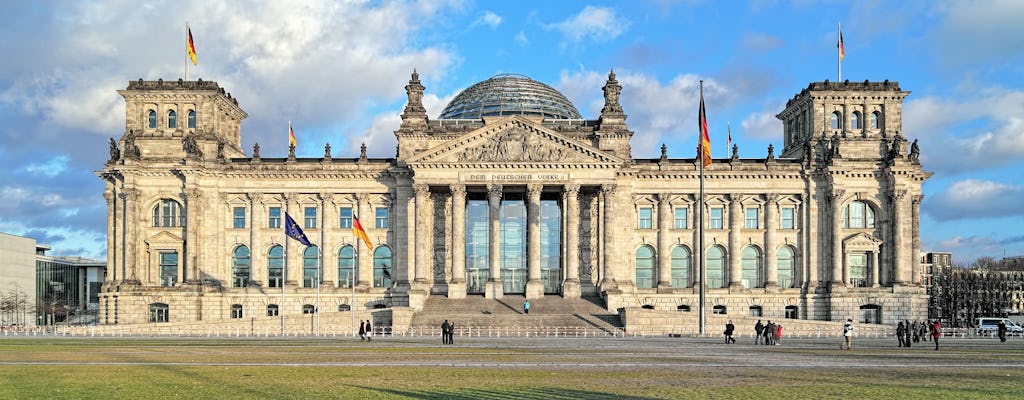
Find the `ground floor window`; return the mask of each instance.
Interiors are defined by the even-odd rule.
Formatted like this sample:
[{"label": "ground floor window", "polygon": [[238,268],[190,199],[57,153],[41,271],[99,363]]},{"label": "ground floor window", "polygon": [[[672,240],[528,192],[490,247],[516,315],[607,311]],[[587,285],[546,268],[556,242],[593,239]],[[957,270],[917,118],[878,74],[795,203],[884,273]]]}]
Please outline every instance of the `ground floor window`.
[{"label": "ground floor window", "polygon": [[236,319],[238,319],[243,318],[243,308],[240,304],[235,304],[231,306],[231,318]]},{"label": "ground floor window", "polygon": [[872,304],[860,306],[860,323],[873,324],[881,323],[882,319],[881,306]]},{"label": "ground floor window", "polygon": [[271,304],[267,306],[267,316],[269,317],[278,316],[279,314],[279,310],[278,305],[274,304]]},{"label": "ground floor window", "polygon": [[727,314],[727,306],[723,305],[715,305],[713,308],[713,314]]},{"label": "ground floor window", "polygon": [[149,322],[157,323],[160,322],[169,322],[169,305],[162,303],[154,303],[149,305]]},{"label": "ground floor window", "polygon": [[750,306],[749,309],[749,316],[754,317],[761,317],[763,313],[763,310],[761,306]]},{"label": "ground floor window", "polygon": [[785,318],[788,319],[797,319],[799,318],[798,313],[798,307],[796,306],[786,306],[785,311]]},{"label": "ground floor window", "polygon": [[341,304],[339,305],[338,306],[338,311],[350,311],[351,309],[350,305],[346,304]]},{"label": "ground floor window", "polygon": [[305,314],[312,314],[316,312],[316,307],[310,304],[306,304],[302,306],[302,313]]}]

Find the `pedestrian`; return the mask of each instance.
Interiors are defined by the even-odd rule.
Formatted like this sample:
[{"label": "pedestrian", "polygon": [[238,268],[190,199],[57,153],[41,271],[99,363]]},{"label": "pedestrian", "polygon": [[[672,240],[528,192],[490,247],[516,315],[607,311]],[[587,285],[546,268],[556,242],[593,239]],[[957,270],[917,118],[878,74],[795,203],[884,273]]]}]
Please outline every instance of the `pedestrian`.
[{"label": "pedestrian", "polygon": [[783,325],[777,323],[776,328],[775,341],[775,345],[781,345],[781,340],[783,328]]},{"label": "pedestrian", "polygon": [[372,331],[372,326],[369,320],[365,320],[366,328],[366,332],[365,330],[366,336],[366,340],[371,342],[372,338],[373,330]]},{"label": "pedestrian", "polygon": [[735,327],[732,320],[728,320],[727,325],[726,323],[724,333],[725,339],[725,343],[730,344],[735,343],[735,339],[732,337]]},{"label": "pedestrian", "polygon": [[360,321],[360,326],[358,332],[361,341],[365,341],[366,337],[365,336],[366,329],[365,331],[365,323],[362,321]]},{"label": "pedestrian", "polygon": [[845,350],[851,350],[852,348],[851,344],[852,340],[852,333],[854,329],[853,322],[852,324],[852,319],[848,319],[846,323],[844,324],[843,329],[844,342],[840,346],[841,351],[845,346]]},{"label": "pedestrian", "polygon": [[906,329],[904,325],[903,321],[899,321],[896,330],[896,336],[899,342],[898,347],[903,347],[905,346],[904,341],[904,337],[906,333]]},{"label": "pedestrian", "polygon": [[450,322],[448,328],[448,343],[449,345],[453,344],[454,332],[455,327],[454,322]]},{"label": "pedestrian", "polygon": [[904,340],[903,341],[905,347],[911,347],[911,337],[914,336],[916,342],[920,340],[916,338],[920,336],[914,332],[918,329],[917,326],[918,324],[911,325],[911,323],[908,318],[905,322]]},{"label": "pedestrian", "polygon": [[941,336],[941,323],[939,320],[935,320],[931,326],[930,334],[931,338],[934,342],[935,346],[935,350],[939,350],[939,339]]},{"label": "pedestrian", "polygon": [[911,333],[912,331],[913,342],[916,343],[920,342],[920,337],[923,336],[921,329],[925,324],[924,323],[920,323],[920,325],[916,319],[913,323]]},{"label": "pedestrian", "polygon": [[754,327],[756,335],[755,336],[755,345],[763,344],[762,343],[762,334],[764,329],[764,325],[763,325],[761,320],[759,319],[755,325]]},{"label": "pedestrian", "polygon": [[1006,337],[1007,327],[1004,321],[1000,321],[998,324],[997,329],[998,336],[1001,342],[1005,342],[1006,341]]},{"label": "pedestrian", "polygon": [[524,314],[529,314],[530,307],[530,303],[529,300],[525,300],[523,306]]},{"label": "pedestrian", "polygon": [[448,320],[444,320],[444,321],[441,325],[441,329],[442,343],[444,344],[448,344],[448,336],[449,324]]},{"label": "pedestrian", "polygon": [[768,320],[764,332],[765,345],[773,345],[774,343],[775,324],[770,320]]}]

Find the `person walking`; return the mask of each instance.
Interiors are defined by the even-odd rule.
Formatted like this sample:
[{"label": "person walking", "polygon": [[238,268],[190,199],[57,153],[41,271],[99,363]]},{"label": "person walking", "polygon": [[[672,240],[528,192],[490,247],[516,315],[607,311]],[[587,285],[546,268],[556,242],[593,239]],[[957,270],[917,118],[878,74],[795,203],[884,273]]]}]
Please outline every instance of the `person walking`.
[{"label": "person walking", "polygon": [[783,329],[783,325],[779,324],[776,325],[775,341],[775,345],[781,345],[781,340]]},{"label": "person walking", "polygon": [[755,337],[755,345],[763,344],[762,343],[762,334],[764,329],[764,325],[763,325],[761,320],[759,319],[755,325],[754,328],[756,334]]},{"label": "person walking", "polygon": [[939,320],[935,320],[931,326],[930,335],[935,345],[935,350],[939,350],[939,339],[941,336],[941,323]]},{"label": "person walking", "polygon": [[366,334],[366,338],[367,342],[372,340],[373,329],[372,331],[372,326],[369,320],[365,320],[366,328],[365,332]]},{"label": "person walking", "polygon": [[447,341],[449,345],[453,344],[454,332],[455,327],[454,322],[450,322],[448,328],[448,341]]},{"label": "person walking", "polygon": [[905,347],[904,342],[904,336],[906,333],[906,329],[903,322],[899,321],[896,330],[896,336],[899,342],[898,347]]},{"label": "person walking", "polygon": [[366,340],[365,333],[366,332],[365,327],[365,322],[361,321],[360,322],[360,326],[358,332],[361,341],[365,341]]},{"label": "person walking", "polygon": [[732,320],[728,320],[727,325],[726,323],[724,333],[725,339],[725,343],[730,344],[735,343],[735,339],[732,337],[734,332],[735,327]]},{"label": "person walking", "polygon": [[444,321],[441,325],[441,329],[442,343],[444,344],[448,344],[448,340],[449,324],[448,320],[444,320]]},{"label": "person walking", "polygon": [[844,342],[840,346],[840,350],[844,349],[844,344],[846,350],[852,350],[852,333],[854,329],[853,322],[852,324],[852,319],[848,319],[846,323],[844,324],[843,329]]},{"label": "person walking", "polygon": [[764,345],[773,345],[772,338],[772,334],[774,330],[774,325],[772,321],[768,320],[763,332],[764,341]]},{"label": "person walking", "polygon": [[[916,322],[912,325],[908,318],[905,322],[904,340],[903,341],[905,347],[911,347],[912,339],[911,341],[912,336],[917,339],[919,335],[913,332],[916,332],[918,324]],[[920,340],[914,340],[916,342]]]},{"label": "person walking", "polygon": [[524,314],[529,314],[530,307],[530,303],[529,300],[525,300],[523,306]]},{"label": "person walking", "polygon": [[1005,342],[1006,341],[1006,337],[1007,327],[1004,321],[1000,321],[998,324],[997,329],[998,337],[1001,342]]}]

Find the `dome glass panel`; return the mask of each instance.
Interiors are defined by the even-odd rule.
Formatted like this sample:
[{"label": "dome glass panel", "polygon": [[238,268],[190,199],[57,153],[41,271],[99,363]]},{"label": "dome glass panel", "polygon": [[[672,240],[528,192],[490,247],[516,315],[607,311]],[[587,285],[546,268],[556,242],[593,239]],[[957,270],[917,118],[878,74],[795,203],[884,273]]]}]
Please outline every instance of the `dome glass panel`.
[{"label": "dome glass panel", "polygon": [[444,109],[438,119],[478,119],[487,116],[529,115],[542,116],[548,119],[581,119],[579,112],[567,98],[555,89],[545,84],[517,74],[500,74],[473,85],[458,94]]}]

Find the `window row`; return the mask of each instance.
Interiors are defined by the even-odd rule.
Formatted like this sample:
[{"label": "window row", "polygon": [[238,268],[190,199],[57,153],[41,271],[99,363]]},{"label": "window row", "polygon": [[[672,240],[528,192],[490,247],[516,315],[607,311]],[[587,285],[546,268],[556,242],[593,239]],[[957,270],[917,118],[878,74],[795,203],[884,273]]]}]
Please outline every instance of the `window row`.
[{"label": "window row", "polygon": [[[670,254],[671,281],[670,285],[675,288],[690,287],[699,277],[695,276],[691,251],[686,246],[674,246]],[[746,246],[742,251],[742,283],[745,288],[764,287],[766,280],[765,266],[761,250],[753,246]],[[655,277],[657,262],[654,248],[645,244],[636,250],[635,257],[635,283],[638,288],[656,288],[657,284]],[[707,287],[714,288],[728,287],[728,264],[724,248],[716,245],[708,249],[705,262]],[[776,257],[777,275],[778,287],[789,288],[795,284],[796,271],[795,249],[789,246],[783,246],[778,249]]]},{"label": "window row", "polygon": [[[174,129],[178,127],[177,114],[176,110],[169,110],[166,115],[167,128],[171,128]],[[147,116],[148,122],[147,127],[152,129],[158,127],[157,111],[153,110],[149,110]],[[187,114],[187,129],[196,129],[196,110],[189,110]]]},{"label": "window row", "polygon": [[[320,258],[320,251],[317,245],[305,248],[302,257],[302,287],[311,288],[319,286],[323,279],[323,271],[326,266]],[[337,287],[349,287],[353,286],[357,278],[358,269],[355,248],[351,245],[347,245],[338,250],[336,261],[336,266],[338,273]],[[390,287],[392,283],[392,250],[387,246],[378,246],[372,253],[373,260],[372,264],[373,272],[372,283],[373,287]],[[246,287],[252,284],[251,258],[249,248],[244,245],[239,245],[232,251],[232,287]],[[282,287],[284,276],[284,250],[282,246],[276,245],[269,249],[267,256],[267,286],[271,288]]]},{"label": "window row", "polygon": [[[352,228],[354,220],[358,220],[358,216],[354,214],[352,207],[339,207],[338,228]],[[316,229],[318,226],[318,207],[303,207],[303,229]],[[389,229],[389,211],[387,207],[374,207],[374,223],[373,227],[377,229]],[[246,220],[246,207],[232,207],[232,228],[241,229],[250,227]],[[267,228],[282,228],[282,216],[283,212],[281,207],[268,207]],[[360,225],[365,228],[367,226],[360,220]]]},{"label": "window row", "polygon": [[[149,322],[156,323],[170,322],[170,308],[168,304],[164,303],[151,303],[149,306]],[[238,319],[245,318],[245,314],[244,307],[240,304],[232,304],[229,309],[231,319]],[[275,304],[267,304],[265,310],[266,317],[275,317],[281,315],[279,305]],[[312,304],[303,304],[301,309],[303,314],[314,314],[318,312],[317,307]],[[347,304],[340,304],[337,311],[350,311],[351,307]]]},{"label": "window row", "polygon": [[[778,229],[796,229],[795,221],[796,213],[796,207],[781,207],[779,210],[780,214]],[[744,229],[758,229],[762,228],[760,208],[752,207],[744,209]],[[690,229],[688,207],[675,207],[672,215],[673,229]],[[708,224],[708,229],[724,229],[724,207],[709,207],[708,212],[709,219]],[[654,229],[653,207],[639,207],[638,212],[638,229]]]},{"label": "window row", "polygon": [[[862,115],[860,111],[855,111],[851,113],[849,123],[849,129],[854,130],[863,129]],[[881,113],[878,111],[874,111],[869,116],[868,129],[880,129],[883,124]],[[835,111],[831,114],[830,125],[831,129],[842,129],[843,116],[840,111]]]}]

